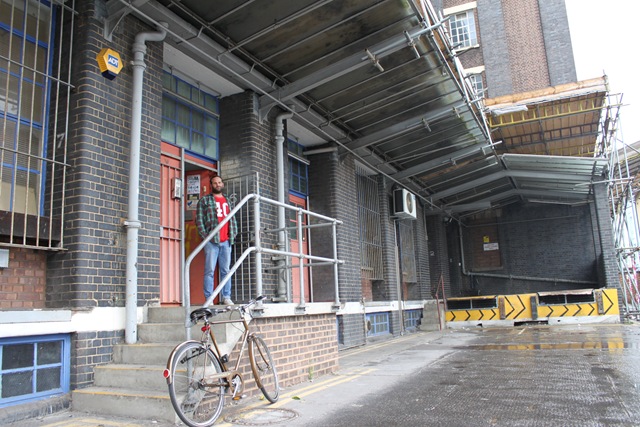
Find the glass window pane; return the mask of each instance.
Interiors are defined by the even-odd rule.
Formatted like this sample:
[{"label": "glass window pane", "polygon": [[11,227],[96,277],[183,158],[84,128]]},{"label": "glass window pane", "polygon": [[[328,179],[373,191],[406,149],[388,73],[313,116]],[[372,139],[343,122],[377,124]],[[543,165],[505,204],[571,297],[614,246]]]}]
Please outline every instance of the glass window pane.
[{"label": "glass window pane", "polygon": [[193,132],[191,136],[192,137],[191,142],[191,150],[197,153],[204,154],[204,140],[203,135],[195,132]]},{"label": "glass window pane", "polygon": [[40,392],[57,389],[61,388],[61,367],[51,367],[53,368],[40,369],[37,371],[36,378],[36,392]]},{"label": "glass window pane", "polygon": [[218,157],[218,141],[215,139],[207,137],[205,140],[206,142],[205,155],[209,157],[217,159]]},{"label": "glass window pane", "polygon": [[165,97],[163,98],[162,111],[162,115],[165,117],[169,118],[170,120],[174,120],[175,118],[175,103],[172,99]]},{"label": "glass window pane", "polygon": [[175,124],[166,120],[163,120],[162,124],[162,128],[161,139],[166,142],[174,144],[176,143],[175,136]]},{"label": "glass window pane", "polygon": [[34,356],[34,348],[33,344],[15,344],[11,345],[7,345],[2,347],[2,369],[5,370],[21,368],[33,366]]},{"label": "glass window pane", "polygon": [[171,74],[164,72],[162,80],[163,84],[163,88],[173,92],[175,92],[174,84],[175,80]]},{"label": "glass window pane", "polygon": [[218,104],[217,98],[211,95],[205,93],[204,95],[205,99],[205,107],[210,111],[217,114],[219,113]]},{"label": "glass window pane", "polygon": [[178,104],[177,107],[177,119],[176,117],[177,124],[185,126],[190,126],[190,111],[188,107],[182,104]]},{"label": "glass window pane", "polygon": [[62,341],[51,341],[47,342],[42,342],[37,344],[37,365],[41,365],[52,364],[61,362]]},{"label": "glass window pane", "polygon": [[203,132],[204,130],[204,121],[202,115],[194,112],[194,114],[192,114],[192,121],[191,125],[192,129],[199,132]]},{"label": "glass window pane", "polygon": [[3,374],[1,384],[2,390],[1,397],[6,398],[30,394],[32,393],[33,387],[32,383],[33,375],[33,371],[23,371],[25,372],[5,373]]},{"label": "glass window pane", "polygon": [[180,146],[185,148],[189,148],[189,139],[190,133],[189,129],[181,126],[180,125],[177,129],[177,138],[176,143]]},{"label": "glass window pane", "polygon": [[191,99],[191,86],[186,83],[186,82],[179,80],[177,80],[177,91],[176,89],[177,94],[187,99]]},{"label": "glass window pane", "polygon": [[205,133],[210,136],[214,137],[218,137],[218,120],[210,116],[206,116],[205,119],[206,126]]}]

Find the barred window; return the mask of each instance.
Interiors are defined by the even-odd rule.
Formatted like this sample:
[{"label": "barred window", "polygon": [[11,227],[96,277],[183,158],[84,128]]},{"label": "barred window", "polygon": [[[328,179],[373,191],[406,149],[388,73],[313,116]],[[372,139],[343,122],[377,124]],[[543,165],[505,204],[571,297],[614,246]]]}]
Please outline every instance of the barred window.
[{"label": "barred window", "polygon": [[363,168],[357,168],[356,173],[357,181],[360,245],[362,278],[369,280],[383,280],[383,264],[381,222],[381,216],[379,210],[378,182],[367,174]]},{"label": "barred window", "polygon": [[219,158],[219,101],[217,97],[204,91],[165,71],[163,78],[163,85],[162,130],[161,137],[163,141],[182,147],[194,153],[202,155],[215,160]]},{"label": "barred window", "polygon": [[483,97],[484,95],[483,94],[484,88],[482,76],[481,74],[470,74],[466,77],[468,80],[470,85],[474,91],[474,93],[478,96]]},{"label": "barred window", "polygon": [[452,43],[455,49],[456,48],[470,47],[478,44],[475,25],[474,12],[473,10],[463,12],[452,15],[449,21],[449,25]]},{"label": "barred window", "polygon": [[[49,222],[49,218],[61,214],[63,201],[56,204],[52,197],[54,187],[60,188],[64,187],[63,170],[67,166],[60,161],[65,159],[68,110],[63,107],[71,89],[69,68],[67,62],[71,54],[69,37],[72,31],[62,31],[73,26],[73,12],[68,6],[52,6],[51,2],[43,0],[0,0],[0,211],[9,212],[10,221],[2,224],[2,234],[10,237],[4,244],[53,248],[62,240],[61,227]],[[60,40],[55,47],[54,40]]]}]

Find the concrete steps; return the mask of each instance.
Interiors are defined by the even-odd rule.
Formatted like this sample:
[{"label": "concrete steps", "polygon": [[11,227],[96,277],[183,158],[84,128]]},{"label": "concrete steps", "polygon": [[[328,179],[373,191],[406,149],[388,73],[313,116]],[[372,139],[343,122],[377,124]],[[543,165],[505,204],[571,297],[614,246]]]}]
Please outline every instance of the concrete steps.
[{"label": "concrete steps", "polygon": [[[148,310],[148,322],[138,325],[138,342],[134,344],[122,344],[114,346],[113,359],[112,363],[95,367],[94,372],[94,386],[73,391],[72,396],[72,406],[75,411],[143,419],[151,419],[174,423],[178,420],[169,399],[167,384],[163,374],[169,356],[174,347],[186,338],[184,323],[185,310],[180,307],[153,307]],[[241,335],[234,325],[215,325],[214,331],[222,352],[229,353]],[[201,335],[201,324],[191,328],[191,339],[199,339]],[[229,314],[224,314],[225,318],[229,319]]]}]

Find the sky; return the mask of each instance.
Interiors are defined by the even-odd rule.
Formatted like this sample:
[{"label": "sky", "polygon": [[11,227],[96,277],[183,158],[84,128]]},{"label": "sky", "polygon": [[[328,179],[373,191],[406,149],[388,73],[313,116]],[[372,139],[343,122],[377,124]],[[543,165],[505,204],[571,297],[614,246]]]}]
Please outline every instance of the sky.
[{"label": "sky", "polygon": [[618,128],[618,138],[629,144],[640,141],[640,79],[637,74],[640,70],[640,56],[638,52],[640,4],[640,0],[565,0],[570,29],[578,80],[584,80],[607,75],[609,83],[609,94],[621,93],[623,106],[620,111],[620,120]]}]

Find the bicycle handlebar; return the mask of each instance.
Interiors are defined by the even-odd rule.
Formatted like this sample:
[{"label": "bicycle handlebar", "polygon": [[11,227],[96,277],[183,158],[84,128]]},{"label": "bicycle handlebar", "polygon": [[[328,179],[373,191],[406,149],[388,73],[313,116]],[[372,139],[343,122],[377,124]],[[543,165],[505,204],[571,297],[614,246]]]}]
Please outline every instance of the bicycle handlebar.
[{"label": "bicycle handlebar", "polygon": [[237,306],[229,306],[222,308],[199,308],[191,312],[190,317],[191,324],[194,325],[198,323],[203,320],[208,321],[211,317],[228,312],[234,311],[238,311],[242,313],[246,312],[247,309],[266,298],[261,295],[245,304]]}]

